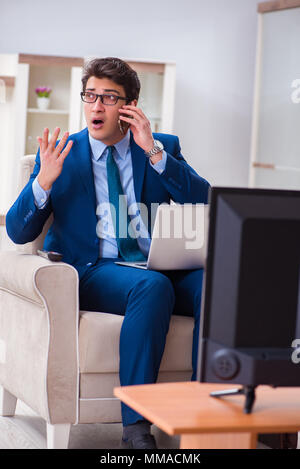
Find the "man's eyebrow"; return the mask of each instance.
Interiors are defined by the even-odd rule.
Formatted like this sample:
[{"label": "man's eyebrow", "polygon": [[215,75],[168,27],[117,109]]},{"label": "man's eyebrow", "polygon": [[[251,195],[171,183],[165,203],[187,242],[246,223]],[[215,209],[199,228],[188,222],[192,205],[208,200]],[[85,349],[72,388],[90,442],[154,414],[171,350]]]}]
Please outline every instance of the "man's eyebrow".
[{"label": "man's eyebrow", "polygon": [[[120,95],[120,92],[114,89],[104,89],[104,92],[114,92]],[[86,90],[91,91],[95,91],[95,88],[86,88]]]},{"label": "man's eyebrow", "polygon": [[108,92],[114,92],[118,94],[120,94],[120,92],[114,89],[106,89],[103,91]]}]

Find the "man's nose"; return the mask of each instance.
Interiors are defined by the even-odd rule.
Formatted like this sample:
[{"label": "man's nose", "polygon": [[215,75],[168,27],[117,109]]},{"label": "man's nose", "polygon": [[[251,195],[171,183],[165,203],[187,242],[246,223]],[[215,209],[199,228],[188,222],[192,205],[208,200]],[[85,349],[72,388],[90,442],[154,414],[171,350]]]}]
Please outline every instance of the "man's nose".
[{"label": "man's nose", "polygon": [[94,102],[92,106],[93,106],[93,110],[102,110],[102,112],[105,108],[101,101],[101,98],[99,97],[96,98],[98,99]]}]

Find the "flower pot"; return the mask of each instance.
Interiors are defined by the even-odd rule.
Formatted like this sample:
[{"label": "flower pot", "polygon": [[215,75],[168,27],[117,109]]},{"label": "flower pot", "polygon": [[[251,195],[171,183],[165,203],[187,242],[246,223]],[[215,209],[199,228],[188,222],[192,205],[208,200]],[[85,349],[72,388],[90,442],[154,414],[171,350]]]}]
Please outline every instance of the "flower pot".
[{"label": "flower pot", "polygon": [[43,110],[44,110],[48,109],[50,102],[50,101],[49,97],[37,97],[37,105],[38,109]]}]

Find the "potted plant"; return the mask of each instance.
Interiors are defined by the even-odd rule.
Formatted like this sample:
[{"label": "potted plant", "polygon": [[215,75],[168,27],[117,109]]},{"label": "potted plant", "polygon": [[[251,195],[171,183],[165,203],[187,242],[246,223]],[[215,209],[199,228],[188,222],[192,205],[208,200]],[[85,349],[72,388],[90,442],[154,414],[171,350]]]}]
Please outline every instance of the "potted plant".
[{"label": "potted plant", "polygon": [[50,101],[50,94],[52,90],[48,87],[39,87],[35,89],[35,91],[37,95],[37,107],[42,110],[44,110],[48,109]]}]

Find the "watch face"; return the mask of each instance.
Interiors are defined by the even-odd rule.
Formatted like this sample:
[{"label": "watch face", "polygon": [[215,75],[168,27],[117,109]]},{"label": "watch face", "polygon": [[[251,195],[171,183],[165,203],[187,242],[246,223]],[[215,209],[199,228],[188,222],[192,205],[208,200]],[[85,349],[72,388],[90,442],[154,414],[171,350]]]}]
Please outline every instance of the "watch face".
[{"label": "watch face", "polygon": [[156,148],[157,147],[161,150],[165,149],[164,148],[162,143],[158,140],[154,140],[154,144]]}]

